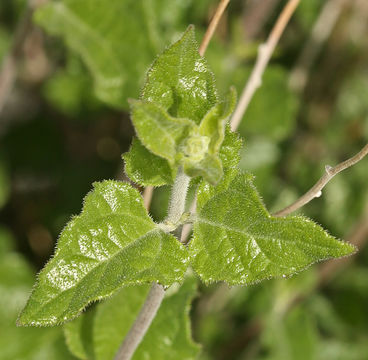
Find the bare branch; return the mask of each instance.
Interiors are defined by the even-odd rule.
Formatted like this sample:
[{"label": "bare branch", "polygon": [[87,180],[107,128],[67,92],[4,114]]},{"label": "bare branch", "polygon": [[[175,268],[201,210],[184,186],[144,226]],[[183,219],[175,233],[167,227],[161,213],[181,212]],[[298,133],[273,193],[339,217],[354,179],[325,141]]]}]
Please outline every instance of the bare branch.
[{"label": "bare branch", "polygon": [[148,186],[144,188],[143,193],[143,197],[144,205],[147,210],[147,212],[150,208],[150,206],[153,194],[154,187],[152,186]]},{"label": "bare branch", "polygon": [[209,43],[218,25],[219,21],[225,10],[230,0],[221,0],[211,21],[208,27],[200,45],[199,50],[199,54],[203,57],[205,53]]},{"label": "bare branch", "polygon": [[265,44],[260,45],[257,60],[249,79],[246,84],[240,97],[239,102],[235,110],[230,123],[232,131],[236,131],[251,100],[256,90],[260,87],[263,74],[268,64],[274,50],[282,34],[292,15],[296,9],[300,1],[301,0],[289,0],[277,20]]},{"label": "bare branch", "polygon": [[313,199],[321,196],[321,191],[325,186],[335,175],[344,170],[352,166],[364,158],[368,153],[368,143],[356,155],[343,162],[342,162],[334,167],[327,165],[325,167],[326,172],[311,189],[292,204],[285,208],[272,215],[278,217],[287,215],[295,211],[303,206],[309,202]]}]

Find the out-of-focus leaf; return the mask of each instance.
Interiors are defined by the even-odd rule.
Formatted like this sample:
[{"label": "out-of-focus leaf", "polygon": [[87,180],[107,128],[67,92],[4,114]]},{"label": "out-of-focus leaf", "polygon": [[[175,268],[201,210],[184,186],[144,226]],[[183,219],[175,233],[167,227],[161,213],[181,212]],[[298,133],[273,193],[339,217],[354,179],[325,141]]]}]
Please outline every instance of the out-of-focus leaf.
[{"label": "out-of-focus leaf", "polygon": [[284,277],[297,273],[313,263],[319,261],[333,257],[339,257],[349,255],[355,251],[354,246],[337,240],[328,234],[319,226],[308,219],[298,216],[290,216],[283,218],[273,218],[265,209],[253,184],[251,175],[234,173],[231,177],[231,182],[221,184],[215,188],[203,182],[198,192],[197,217],[194,226],[194,235],[189,247],[191,252],[193,268],[204,282],[226,281],[230,284],[250,284],[274,277]]},{"label": "out-of-focus leaf", "polygon": [[[19,311],[26,300],[31,290],[34,275],[30,268],[23,258],[19,254],[10,251],[10,244],[7,246],[2,246],[0,252],[0,334],[0,360],[13,360],[17,359],[26,360],[48,360],[52,359],[59,360],[65,360],[73,358],[66,348],[63,340],[62,333],[60,328],[49,329],[31,328],[22,328],[16,327],[16,319]],[[4,244],[10,242],[6,239],[10,236],[3,228],[0,233],[0,243]]]},{"label": "out-of-focus leaf", "polygon": [[60,237],[55,255],[41,272],[38,277],[37,283],[25,308],[19,317],[19,325],[55,325],[76,317],[88,303],[110,296],[123,285],[147,283],[157,281],[166,285],[182,280],[187,267],[188,255],[184,246],[179,243],[175,237],[162,231],[147,214],[141,196],[138,191],[125,182],[105,181],[94,185],[94,190],[86,197],[81,215],[73,218],[64,229]]},{"label": "out-of-focus leaf", "polygon": [[308,314],[302,306],[294,309],[284,318],[280,318],[277,314],[273,314],[267,319],[266,328],[262,336],[266,346],[268,349],[268,355],[262,359],[269,360],[292,360],[296,359],[305,360],[315,360],[318,354],[318,337],[317,330],[312,318]]},{"label": "out-of-focus leaf", "polygon": [[43,89],[44,95],[51,104],[65,114],[73,117],[90,111],[94,111],[100,107],[101,107],[101,102],[93,95],[93,82],[92,80],[80,59],[72,55],[68,55],[67,63],[65,69],[61,69],[53,74],[46,83]]},{"label": "out-of-focus leaf", "polygon": [[103,101],[120,108],[126,108],[127,104],[126,99],[130,96],[138,96],[140,81],[143,77],[145,70],[156,54],[162,47],[162,38],[166,39],[166,34],[159,26],[158,19],[160,8],[166,1],[159,1],[159,5],[149,0],[128,0],[124,1],[112,0],[108,2],[101,0],[86,0],[82,2],[75,0],[65,0],[61,1],[50,2],[39,8],[35,15],[36,22],[46,29],[50,34],[60,36],[64,39],[69,48],[81,57],[89,69],[94,79],[96,95]]},{"label": "out-of-focus leaf", "polygon": [[74,356],[80,359],[89,360],[93,359],[93,324],[95,313],[96,308],[92,308],[87,310],[83,315],[64,325],[63,329],[66,343],[68,348]]},{"label": "out-of-focus leaf", "polygon": [[[93,348],[89,360],[112,360],[127,333],[134,322],[145,300],[149,290],[149,285],[125,287],[114,296],[99,305],[96,312],[91,313],[92,321],[88,320],[89,327],[82,325],[84,316],[74,320],[71,324],[67,324],[69,336],[77,340],[77,348],[73,345],[75,355],[82,359],[86,359],[87,353],[79,350],[89,346],[90,342],[81,340],[87,336],[88,340],[92,331]],[[195,359],[200,347],[194,343],[191,337],[188,312],[190,308],[190,303],[196,292],[196,280],[192,277],[188,277],[180,288],[176,285],[169,289],[157,314],[141,343],[133,356],[133,360],[180,359],[188,360]]]}]

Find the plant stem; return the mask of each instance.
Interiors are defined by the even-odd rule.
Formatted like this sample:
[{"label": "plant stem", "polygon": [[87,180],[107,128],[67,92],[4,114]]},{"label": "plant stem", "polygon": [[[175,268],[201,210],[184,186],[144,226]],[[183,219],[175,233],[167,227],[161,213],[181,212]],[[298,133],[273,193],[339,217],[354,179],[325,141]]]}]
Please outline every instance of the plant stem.
[{"label": "plant stem", "polygon": [[[134,323],[130,329],[118,351],[115,357],[115,360],[130,360],[139,345],[143,339],[155,316],[164,298],[165,292],[164,288],[162,285],[154,283],[151,288],[149,293]],[[179,168],[172,190],[168,213],[167,221],[174,223],[177,223],[180,219],[185,209],[185,205],[190,179],[184,172],[182,168]]]},{"label": "plant stem", "polygon": [[289,0],[282,11],[275,24],[265,44],[260,45],[257,60],[249,79],[246,84],[240,97],[239,102],[235,110],[230,123],[233,131],[237,129],[248,106],[255,92],[261,85],[262,77],[274,50],[282,34],[292,15],[296,9],[300,1],[301,0]]},{"label": "plant stem", "polygon": [[[136,349],[142,340],[157,312],[161,304],[164,297],[164,289],[162,285],[158,284],[153,284],[146,300],[138,316],[124,340],[115,357],[115,360],[130,360]],[[190,177],[184,174],[183,169],[179,168],[172,190],[168,213],[167,220],[173,223],[177,223],[180,219],[185,209],[186,196],[190,181]],[[202,41],[199,51],[200,55],[203,56],[211,39],[221,17],[230,0],[221,0],[219,5]],[[149,187],[144,193],[144,204],[148,210],[152,197],[153,187]],[[178,233],[178,240],[181,241],[183,236]]]},{"label": "plant stem", "polygon": [[176,224],[180,219],[185,210],[185,206],[188,187],[189,187],[190,177],[185,174],[182,168],[179,168],[174,184],[172,188],[171,196],[168,211],[167,221]]},{"label": "plant stem", "polygon": [[225,10],[230,0],[221,0],[211,21],[207,29],[199,48],[199,53],[202,57],[203,56],[214,33],[218,25],[219,21]]},{"label": "plant stem", "polygon": [[333,167],[326,165],[325,169],[325,173],[311,189],[292,204],[281,210],[273,214],[273,216],[279,217],[287,215],[295,211],[303,206],[309,202],[313,199],[321,196],[321,191],[330,180],[336,175],[340,172],[352,166],[364,158],[368,153],[368,144],[363,147],[364,148],[352,157],[344,161]]},{"label": "plant stem", "polygon": [[137,317],[135,322],[126,336],[115,358],[117,360],[129,360],[142,340],[149,327],[159,308],[164,297],[165,291],[162,285],[158,284],[153,284],[150,290],[146,300],[139,313]]}]

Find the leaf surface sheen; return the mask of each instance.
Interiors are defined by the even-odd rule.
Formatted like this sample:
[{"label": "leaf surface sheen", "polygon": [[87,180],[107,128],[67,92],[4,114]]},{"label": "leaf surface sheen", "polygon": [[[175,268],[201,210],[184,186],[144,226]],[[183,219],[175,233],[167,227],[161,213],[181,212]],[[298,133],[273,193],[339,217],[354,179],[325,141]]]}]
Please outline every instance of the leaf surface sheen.
[{"label": "leaf surface sheen", "polygon": [[[224,137],[225,125],[234,108],[236,101],[236,94],[233,88],[223,101],[219,102],[213,74],[208,68],[206,61],[199,55],[193,27],[190,26],[179,41],[172,45],[157,58],[148,72],[146,82],[141,95],[141,101],[131,101],[132,119],[135,126],[139,140],[134,142],[129,152],[123,156],[126,162],[125,170],[130,177],[142,185],[164,185],[164,179],[168,179],[172,182],[178,166],[183,166],[185,173],[192,177],[202,176],[211,183],[215,184],[221,179],[223,172],[221,161],[218,155]],[[139,152],[140,145],[144,145],[151,153],[149,167],[146,167],[133,156]],[[159,169],[159,178],[154,177],[149,170],[153,167]]]},{"label": "leaf surface sheen", "polygon": [[115,181],[105,181],[94,184],[94,190],[87,195],[81,215],[75,217],[67,224],[60,237],[55,255],[40,273],[35,287],[27,304],[19,319],[20,325],[54,325],[71,319],[78,315],[88,303],[112,295],[116,290],[125,285],[142,283],[159,282],[164,285],[169,285],[183,278],[188,262],[187,250],[171,235],[163,232],[151,219],[144,208],[142,198],[138,191],[132,188],[129,184]]},{"label": "leaf surface sheen", "polygon": [[319,226],[310,220],[300,216],[290,216],[283,218],[276,218],[269,215],[252,183],[252,176],[248,174],[239,174],[236,170],[232,170],[224,181],[215,188],[202,181],[198,195],[198,210],[197,219],[194,225],[194,235],[189,247],[192,258],[192,264],[194,269],[205,283],[220,281],[225,281],[230,284],[250,284],[274,277],[284,277],[297,273],[313,263],[330,258],[349,255],[355,251],[354,246],[336,239],[329,235]]}]

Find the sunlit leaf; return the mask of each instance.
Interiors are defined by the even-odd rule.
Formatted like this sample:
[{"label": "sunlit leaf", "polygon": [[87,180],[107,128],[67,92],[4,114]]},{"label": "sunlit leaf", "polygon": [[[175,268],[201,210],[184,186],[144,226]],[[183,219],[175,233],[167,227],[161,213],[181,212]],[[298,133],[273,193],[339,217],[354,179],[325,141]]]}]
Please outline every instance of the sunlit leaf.
[{"label": "sunlit leaf", "polygon": [[140,193],[124,182],[105,181],[94,185],[94,190],[86,197],[82,213],[70,221],[61,234],[55,255],[40,273],[35,287],[28,302],[19,319],[20,325],[54,325],[73,318],[90,302],[109,296],[124,285],[157,282],[167,286],[182,279],[187,266],[188,257],[186,249],[171,235],[163,232],[150,218],[145,210]]},{"label": "sunlit leaf", "polygon": [[239,174],[232,172],[229,183],[223,182],[216,189],[205,183],[201,185],[198,195],[198,210],[197,219],[194,225],[194,236],[190,244],[190,250],[193,258],[192,263],[195,270],[204,282],[225,281],[231,284],[249,284],[273,277],[285,277],[300,271],[315,262],[334,257],[339,257],[349,255],[355,251],[354,246],[337,240],[328,234],[319,226],[307,218],[296,216],[290,216],[283,218],[275,218],[269,215],[262,203],[257,192],[252,183],[252,176],[247,174]]}]

